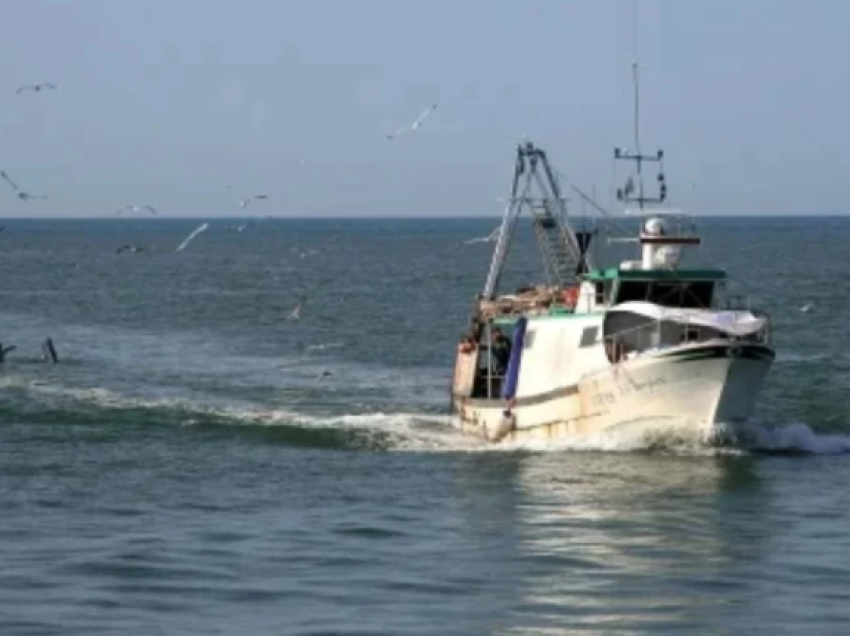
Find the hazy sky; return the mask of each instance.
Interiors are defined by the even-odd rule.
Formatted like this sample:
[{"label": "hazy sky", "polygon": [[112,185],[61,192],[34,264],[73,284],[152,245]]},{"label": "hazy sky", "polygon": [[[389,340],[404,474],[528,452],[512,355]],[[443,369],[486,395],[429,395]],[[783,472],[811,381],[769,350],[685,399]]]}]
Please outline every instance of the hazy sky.
[{"label": "hazy sky", "polygon": [[[631,0],[19,0],[3,0],[0,38],[0,164],[25,189],[51,196],[48,202],[20,203],[10,190],[0,190],[0,216],[109,215],[128,202],[149,203],[171,216],[240,214],[226,184],[272,197],[251,211],[286,216],[462,216],[498,214],[512,172],[515,142],[524,134],[542,144],[559,169],[579,185],[607,192],[611,185],[613,147],[631,145]],[[700,214],[834,214],[850,212],[843,195],[850,172],[848,114],[850,110],[850,2],[844,0],[639,0],[638,48],[642,69],[643,148],[665,147],[671,202]],[[440,105],[420,131],[390,142],[384,134],[412,120],[433,101]],[[14,94],[20,83],[55,81],[60,91]]]}]

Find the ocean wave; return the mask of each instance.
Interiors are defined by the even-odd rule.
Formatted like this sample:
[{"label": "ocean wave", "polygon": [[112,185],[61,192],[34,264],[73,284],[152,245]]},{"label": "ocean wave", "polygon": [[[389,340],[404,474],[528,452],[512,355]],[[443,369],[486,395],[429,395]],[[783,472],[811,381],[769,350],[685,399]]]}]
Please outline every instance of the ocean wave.
[{"label": "ocean wave", "polygon": [[743,429],[721,426],[688,432],[661,422],[649,423],[645,426],[609,430],[597,434],[527,442],[504,442],[493,444],[461,432],[456,418],[445,413],[370,409],[364,404],[361,412],[345,413],[291,409],[208,396],[188,396],[151,397],[128,395],[111,389],[71,387],[25,377],[11,375],[0,377],[0,387],[6,394],[0,405],[3,420],[60,423],[207,426],[241,426],[268,430],[273,439],[295,445],[395,451],[430,452],[656,452],[693,455],[745,454],[850,454],[850,435],[839,432],[820,432],[801,422],[778,425],[754,423]]}]

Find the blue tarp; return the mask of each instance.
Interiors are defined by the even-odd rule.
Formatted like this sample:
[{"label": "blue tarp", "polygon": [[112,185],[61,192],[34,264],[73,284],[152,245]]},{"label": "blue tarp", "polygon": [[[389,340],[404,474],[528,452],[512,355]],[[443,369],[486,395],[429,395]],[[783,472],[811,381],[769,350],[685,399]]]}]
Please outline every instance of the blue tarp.
[{"label": "blue tarp", "polygon": [[502,399],[513,399],[516,393],[525,333],[527,324],[527,318],[521,317],[516,323],[513,331],[511,351],[502,392]]}]

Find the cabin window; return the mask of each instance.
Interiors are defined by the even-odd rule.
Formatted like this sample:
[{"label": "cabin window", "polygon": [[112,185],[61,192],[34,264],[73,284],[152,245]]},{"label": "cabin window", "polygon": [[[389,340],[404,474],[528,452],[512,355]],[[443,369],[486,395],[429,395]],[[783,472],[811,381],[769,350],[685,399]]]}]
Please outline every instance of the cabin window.
[{"label": "cabin window", "polygon": [[653,282],[650,287],[649,302],[668,307],[689,308],[706,308],[711,306],[714,285],[713,281],[666,281],[662,282]]},{"label": "cabin window", "polygon": [[683,329],[681,339],[682,343],[696,342],[700,341],[700,329],[696,327],[687,326]]},{"label": "cabin window", "polygon": [[636,301],[646,301],[666,307],[689,308],[711,308],[715,281],[682,281],[672,280],[670,281],[620,281],[617,296],[617,303]]},{"label": "cabin window", "polygon": [[595,282],[595,305],[604,305],[608,303],[611,289],[611,282],[605,281]]},{"label": "cabin window", "polygon": [[583,330],[580,341],[579,346],[583,348],[591,346],[596,342],[599,329],[597,325],[592,327],[588,327]]},{"label": "cabin window", "polygon": [[647,281],[620,281],[617,297],[617,302],[620,303],[634,301],[646,301],[648,296],[650,283]]}]

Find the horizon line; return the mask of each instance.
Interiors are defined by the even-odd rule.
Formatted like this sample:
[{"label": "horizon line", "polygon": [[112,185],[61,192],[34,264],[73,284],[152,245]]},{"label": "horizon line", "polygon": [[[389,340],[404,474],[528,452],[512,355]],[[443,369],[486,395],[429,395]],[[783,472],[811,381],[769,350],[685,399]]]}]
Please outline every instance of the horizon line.
[{"label": "horizon line", "polygon": [[[262,221],[287,220],[296,221],[312,220],[319,221],[336,221],[381,220],[404,221],[427,220],[464,221],[482,219],[501,219],[503,214],[493,215],[451,216],[442,215],[386,216],[278,216],[258,217],[203,215],[181,216],[128,216],[124,217],[104,216],[9,216],[0,216],[0,221],[102,221],[109,220],[117,222],[128,221],[211,220]],[[850,213],[814,214],[793,213],[789,214],[723,214],[703,215],[683,213],[683,215],[706,219],[729,218],[850,218]],[[637,215],[627,215],[604,217],[596,215],[584,215],[574,214],[569,218],[597,218],[601,220],[623,220],[638,219]]]}]

